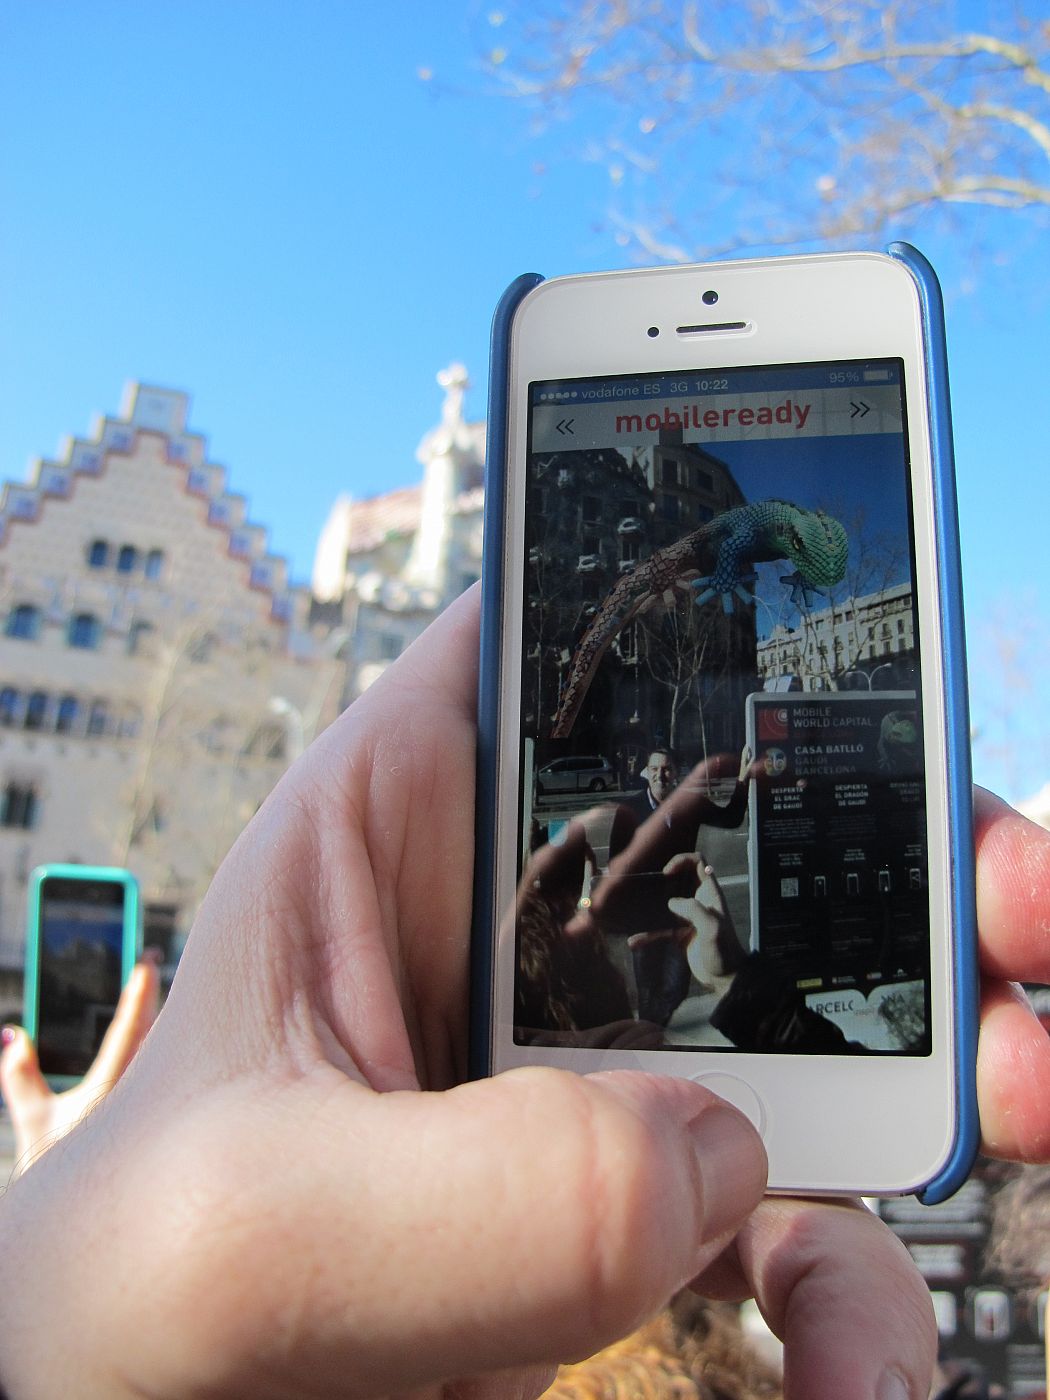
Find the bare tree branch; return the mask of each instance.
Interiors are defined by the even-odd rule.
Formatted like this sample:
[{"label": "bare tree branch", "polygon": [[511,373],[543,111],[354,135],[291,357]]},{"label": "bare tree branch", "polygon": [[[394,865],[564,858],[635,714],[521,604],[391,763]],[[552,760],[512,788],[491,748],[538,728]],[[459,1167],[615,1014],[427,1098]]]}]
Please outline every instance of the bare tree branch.
[{"label": "bare tree branch", "polygon": [[570,123],[581,114],[605,127],[601,151],[614,191],[613,223],[619,240],[650,256],[675,262],[748,246],[774,247],[870,237],[956,205],[1017,210],[1050,209],[1050,26],[1023,1],[1015,19],[953,33],[949,0],[920,5],[913,0],[834,0],[824,5],[805,0],[686,3],[682,0],[559,0],[539,18],[522,0],[520,15],[503,19],[499,60],[492,68],[502,86],[549,123]]}]

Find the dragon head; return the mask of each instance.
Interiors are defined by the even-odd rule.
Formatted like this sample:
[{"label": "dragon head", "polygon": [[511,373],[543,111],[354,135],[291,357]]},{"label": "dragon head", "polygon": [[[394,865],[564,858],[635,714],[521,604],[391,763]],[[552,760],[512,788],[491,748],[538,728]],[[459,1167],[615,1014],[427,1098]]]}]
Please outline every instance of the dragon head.
[{"label": "dragon head", "polygon": [[848,537],[845,529],[839,521],[819,510],[814,512],[795,505],[796,516],[784,536],[785,557],[794,565],[802,581],[811,588],[827,589],[841,581],[845,574],[848,550]]}]

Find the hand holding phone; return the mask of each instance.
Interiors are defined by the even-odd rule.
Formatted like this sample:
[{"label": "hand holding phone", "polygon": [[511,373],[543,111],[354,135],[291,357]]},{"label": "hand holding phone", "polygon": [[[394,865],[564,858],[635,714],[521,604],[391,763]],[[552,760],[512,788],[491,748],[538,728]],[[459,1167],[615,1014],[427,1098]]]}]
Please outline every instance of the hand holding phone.
[{"label": "hand holding phone", "polygon": [[[711,1083],[762,1127],[776,1191],[944,1194],[963,1177],[977,1137],[972,1091],[976,1012],[970,798],[958,562],[943,336],[935,278],[919,255],[900,244],[891,255],[851,254],[614,273],[516,284],[497,319],[491,404],[483,635],[477,944],[491,944],[491,981],[476,997],[476,1068],[483,1073],[534,1062],[578,1069],[643,1067]],[[555,840],[584,817],[597,869],[584,900],[627,987],[631,1015],[665,1028],[660,1048],[632,1052],[580,1042],[542,1048],[518,1018],[523,933],[508,916],[535,832]],[[662,892],[675,861],[705,853],[741,965],[723,999],[696,975]],[[601,794],[552,790],[549,774],[575,763],[603,773]],[[691,814],[678,779],[698,773]],[[566,926],[569,936],[589,919],[581,907]],[[570,1002],[587,1003],[583,984],[566,989]]]},{"label": "hand holding phone", "polygon": [[56,1093],[41,1070],[37,1048],[23,1027],[3,1027],[3,1050],[0,1056],[0,1089],[14,1135],[14,1175],[19,1175],[87,1115],[115,1086],[135,1056],[158,1012],[161,961],[147,950],[120,992],[115,1012],[93,1060],[80,1081]]},{"label": "hand holding phone", "polygon": [[[463,1001],[475,729],[476,598],[455,604],[290,773],[205,900],[163,1017],[122,1089],[71,1138],[68,1151],[49,1153],[0,1207],[0,1244],[12,1280],[0,1321],[3,1382],[11,1393],[111,1392],[115,1367],[138,1393],[192,1394],[203,1372],[230,1394],[330,1375],[337,1390],[354,1367],[384,1394],[487,1371],[482,1391],[506,1393],[511,1368],[584,1353],[619,1335],[717,1256],[699,1292],[756,1292],[765,1315],[784,1330],[798,1390],[810,1400],[876,1393],[891,1382],[925,1396],[935,1340],[926,1287],[882,1223],[859,1205],[779,1198],[762,1201],[761,1154],[752,1133],[693,1086],[656,1075],[581,1076],[530,1071],[459,1085],[466,1033]],[[988,1011],[980,1061],[985,1130],[1000,1152],[1034,1161],[1050,1152],[1050,1040],[1010,980],[1050,980],[1044,925],[1050,903],[1050,839],[985,794],[980,804],[981,915]],[[691,1145],[688,1127],[700,1116],[738,1135]],[[233,1202],[243,1229],[215,1229],[214,1201]],[[200,1327],[201,1298],[235,1326]],[[521,1390],[543,1384],[535,1370],[512,1379]],[[288,1298],[297,1306],[292,1353],[288,1348]],[[187,1169],[207,1189],[187,1191]],[[391,763],[410,780],[389,782]]]},{"label": "hand holding phone", "polygon": [[130,872],[119,868],[66,865],[39,866],[31,876],[28,907],[24,1016],[25,1031],[36,1043],[41,1072],[58,1088],[76,1083],[91,1067],[113,1018],[121,992],[141,951],[141,931],[137,882]]}]

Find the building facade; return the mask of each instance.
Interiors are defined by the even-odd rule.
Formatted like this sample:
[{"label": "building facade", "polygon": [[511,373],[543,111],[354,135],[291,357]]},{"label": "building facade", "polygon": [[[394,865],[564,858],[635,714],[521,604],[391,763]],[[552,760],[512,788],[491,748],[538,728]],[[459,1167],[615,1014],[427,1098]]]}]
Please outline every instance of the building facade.
[{"label": "building facade", "polygon": [[765,689],[832,690],[845,688],[876,689],[908,688],[914,683],[913,670],[915,655],[914,619],[911,586],[902,584],[874,593],[845,600],[803,616],[800,626],[793,628],[777,625],[758,645],[758,665]]},{"label": "building facade", "polygon": [[481,572],[485,423],[465,421],[463,409],[468,380],[465,369],[457,363],[436,376],[445,393],[441,424],[423,437],[416,455],[424,471],[421,483],[358,502],[344,496],[333,507],[319,539],[312,580],[316,616],[347,631],[345,704],[356,698],[453,599],[479,579]]},{"label": "building facade", "polygon": [[146,942],[160,945],[174,963],[200,900],[220,859],[298,750],[337,713],[344,687],[337,632],[310,624],[310,596],[290,586],[285,561],[268,553],[266,531],[248,519],[246,500],[228,489],[225,469],[209,460],[205,438],[187,428],[189,398],[170,389],[131,385],[120,414],[100,421],[91,435],[71,441],[60,460],[39,461],[29,484],[6,485],[0,498],[0,968],[7,971],[2,1008],[10,1013],[23,958],[26,882],[34,865],[58,862],[128,866],[142,887]]},{"label": "building facade", "polygon": [[[523,675],[524,723],[543,732],[557,711],[566,682],[571,655],[617,582],[657,552],[745,501],[728,466],[697,444],[683,444],[681,432],[668,432],[653,446],[635,448],[628,457],[612,448],[561,451],[535,461],[527,494],[526,525],[527,569]],[[739,752],[743,742],[744,699],[755,686],[756,625],[750,611],[652,606],[617,633],[595,674],[574,727],[574,737],[584,754],[609,738],[608,716],[621,717],[611,758],[623,783],[631,781],[654,743],[669,745],[693,762],[711,752]],[[713,567],[716,546],[712,543],[706,564]],[[718,666],[705,664],[711,655],[721,658]]]}]

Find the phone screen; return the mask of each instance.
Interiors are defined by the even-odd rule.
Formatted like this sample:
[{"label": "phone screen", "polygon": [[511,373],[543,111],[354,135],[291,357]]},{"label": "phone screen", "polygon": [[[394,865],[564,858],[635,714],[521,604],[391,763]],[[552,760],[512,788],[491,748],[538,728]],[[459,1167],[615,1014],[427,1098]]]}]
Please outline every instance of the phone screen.
[{"label": "phone screen", "polygon": [[620,1027],[646,1028],[651,1049],[795,1053],[928,1055],[931,1047],[926,805],[918,610],[903,361],[890,358],[537,382],[530,384],[521,619],[520,881],[515,926],[515,1041],[519,1043],[614,1047]]},{"label": "phone screen", "polygon": [[121,992],[125,889],[121,882],[50,877],[43,880],[40,893],[40,955],[37,1046],[41,1068],[45,1074],[82,1076],[91,1065],[113,1016]]}]

